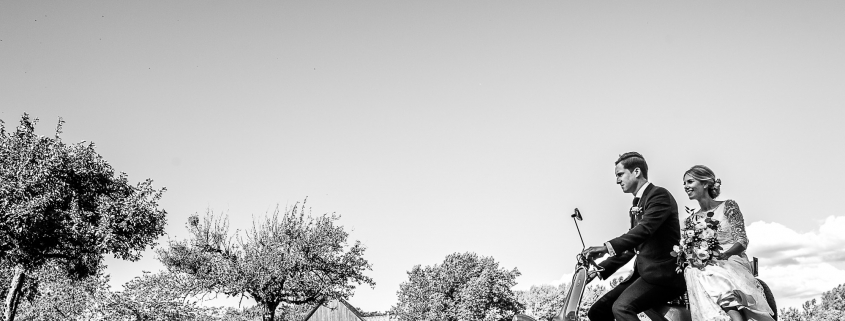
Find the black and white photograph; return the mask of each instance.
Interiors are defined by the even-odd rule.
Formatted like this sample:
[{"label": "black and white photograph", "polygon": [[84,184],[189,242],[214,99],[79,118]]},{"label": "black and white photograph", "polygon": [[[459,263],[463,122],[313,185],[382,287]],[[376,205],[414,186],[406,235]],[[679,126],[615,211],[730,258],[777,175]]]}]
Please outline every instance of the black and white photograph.
[{"label": "black and white photograph", "polygon": [[4,321],[88,320],[308,321],[845,321],[845,223],[843,169],[845,158],[845,2],[841,1],[360,1],[48,1],[0,0],[0,310]]}]

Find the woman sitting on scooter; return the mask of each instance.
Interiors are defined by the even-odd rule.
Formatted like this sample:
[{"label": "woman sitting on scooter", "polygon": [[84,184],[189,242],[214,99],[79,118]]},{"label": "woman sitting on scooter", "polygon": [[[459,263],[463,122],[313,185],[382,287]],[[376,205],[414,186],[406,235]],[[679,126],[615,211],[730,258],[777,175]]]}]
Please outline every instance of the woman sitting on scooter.
[{"label": "woman sitting on scooter", "polygon": [[684,187],[689,199],[698,201],[699,209],[692,212],[683,225],[692,224],[703,224],[708,218],[719,221],[716,238],[723,249],[712,265],[707,265],[702,268],[687,266],[684,271],[693,321],[711,321],[772,320],[773,311],[767,303],[763,289],[753,275],[751,265],[745,253],[748,243],[742,214],[736,202],[732,200],[718,201],[714,199],[720,194],[721,180],[717,179],[713,171],[702,165],[696,165],[685,172],[683,179]]}]

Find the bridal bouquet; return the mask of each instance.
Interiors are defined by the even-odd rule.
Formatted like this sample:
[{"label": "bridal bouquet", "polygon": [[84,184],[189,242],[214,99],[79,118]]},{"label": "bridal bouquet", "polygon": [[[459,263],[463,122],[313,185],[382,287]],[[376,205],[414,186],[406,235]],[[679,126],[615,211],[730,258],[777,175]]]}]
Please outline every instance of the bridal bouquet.
[{"label": "bridal bouquet", "polygon": [[[681,274],[686,266],[691,266],[702,269],[706,266],[715,264],[715,260],[720,254],[721,247],[716,236],[716,232],[719,227],[719,221],[712,219],[714,212],[708,212],[703,220],[699,219],[687,219],[681,231],[681,239],[680,244],[674,246],[671,255],[677,258],[677,266],[676,271]],[[687,213],[693,213],[691,209],[687,208]]]}]

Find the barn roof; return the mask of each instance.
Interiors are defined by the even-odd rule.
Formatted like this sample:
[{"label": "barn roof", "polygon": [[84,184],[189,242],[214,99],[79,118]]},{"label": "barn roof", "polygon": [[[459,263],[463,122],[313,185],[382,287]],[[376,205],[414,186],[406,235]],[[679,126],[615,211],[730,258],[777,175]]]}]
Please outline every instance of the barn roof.
[{"label": "barn roof", "polygon": [[[346,301],[342,299],[336,299],[340,304],[337,306],[345,306],[353,315],[357,317],[357,321],[365,321],[365,320],[361,313],[354,307]],[[309,321],[314,314],[326,303],[327,299],[323,299],[316,305],[312,309],[303,319],[303,321]]]}]

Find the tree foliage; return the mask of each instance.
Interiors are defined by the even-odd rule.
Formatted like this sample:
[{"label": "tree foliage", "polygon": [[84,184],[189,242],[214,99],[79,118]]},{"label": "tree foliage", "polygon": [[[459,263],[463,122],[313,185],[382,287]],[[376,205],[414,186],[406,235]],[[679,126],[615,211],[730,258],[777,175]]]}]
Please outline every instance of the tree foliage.
[{"label": "tree foliage", "polygon": [[[256,305],[245,309],[228,308],[218,313],[218,319],[222,321],[256,321],[261,320],[265,314],[264,306]],[[295,305],[281,304],[277,309],[276,321],[303,321],[305,316],[313,309],[314,305],[305,304],[303,305]]]},{"label": "tree foliage", "polygon": [[304,203],[298,203],[282,212],[277,208],[272,214],[253,224],[253,228],[241,237],[237,233],[229,234],[227,218],[209,212],[201,222],[198,216],[189,217],[188,227],[190,239],[170,242],[168,248],[158,250],[159,258],[171,271],[185,273],[195,277],[207,291],[235,296],[246,295],[265,307],[265,319],[273,320],[277,307],[288,309],[298,305],[313,305],[323,298],[349,299],[357,285],[365,284],[374,286],[372,279],[362,274],[372,266],[362,257],[366,248],[357,241],[349,247],[347,242],[348,233],[335,222],[340,218],[337,214],[313,216],[306,214]]},{"label": "tree foliage", "polygon": [[567,284],[565,283],[558,286],[548,285],[532,286],[526,291],[520,291],[516,292],[518,301],[525,306],[524,314],[532,317],[537,320],[548,321],[552,320],[563,308],[567,288]]},{"label": "tree foliage", "polygon": [[481,257],[473,253],[455,253],[447,256],[441,265],[422,267],[418,264],[408,273],[409,279],[401,284],[398,293],[398,302],[391,310],[391,314],[401,320],[409,321],[414,320],[482,320],[487,321],[510,320],[515,313],[520,313],[525,307],[518,301],[515,294],[511,289],[516,284],[515,278],[520,275],[517,269],[507,270],[503,268],[491,257]]},{"label": "tree foliage", "polygon": [[[98,294],[108,289],[107,282],[108,278],[99,273],[80,279],[69,277],[62,267],[48,263],[36,270],[30,271],[21,292],[22,301],[18,309],[16,318],[20,320],[67,320],[83,312],[95,299]],[[0,272],[4,276],[3,283],[8,282],[14,272],[13,268],[5,268]]]},{"label": "tree foliage", "polygon": [[193,295],[196,288],[192,278],[174,273],[165,272],[151,273],[146,272],[125,284],[123,291],[114,292],[108,291],[102,292],[81,316],[86,320],[96,321],[117,320],[186,320],[195,321],[214,320],[220,309],[200,306],[198,301]]},{"label": "tree foliage", "polygon": [[201,300],[191,294],[196,287],[191,278],[166,272],[144,274],[126,283],[121,291],[112,291],[108,285],[109,279],[102,271],[81,279],[70,276],[58,266],[48,263],[38,270],[30,272],[27,282],[32,286],[30,292],[25,294],[17,314],[17,319],[32,321],[77,320],[95,321],[100,320],[230,320],[222,317],[226,310],[220,308],[204,307],[199,304]]},{"label": "tree foliage", "polygon": [[[517,291],[517,298],[525,307],[525,311],[523,314],[530,316],[537,320],[546,321],[553,320],[561,311],[564,307],[567,292],[568,292],[569,283],[564,283],[557,286],[548,285],[532,286],[526,291]],[[603,284],[593,284],[586,287],[579,309],[579,319],[584,320],[588,320],[587,312],[592,305],[607,292],[619,284],[624,280],[624,276],[620,276],[609,281],[609,288]],[[649,320],[643,313],[639,317],[644,320]]]},{"label": "tree foliage", "polygon": [[842,284],[828,291],[823,293],[820,300],[813,299],[806,302],[802,305],[802,311],[795,308],[787,308],[779,310],[779,320],[790,321],[838,321],[845,320],[845,284]]},{"label": "tree foliage", "polygon": [[49,263],[67,272],[73,277],[79,279],[95,274],[105,254],[112,254],[119,259],[138,260],[143,250],[163,234],[166,212],[156,205],[165,189],[155,190],[150,179],[135,185],[130,184],[125,173],[116,174],[114,170],[94,149],[94,143],[65,144],[60,137],[63,122],[60,120],[54,137],[35,135],[37,121],[24,114],[14,132],[6,132],[4,124],[0,121],[0,261],[13,267],[15,271],[6,302],[6,320],[13,320],[21,286],[25,282],[27,272],[34,271]]}]

